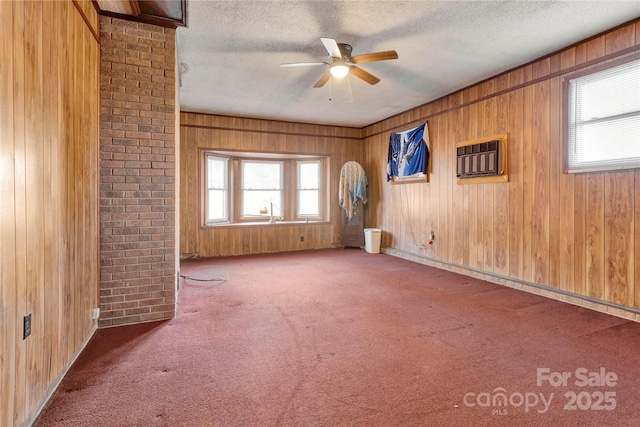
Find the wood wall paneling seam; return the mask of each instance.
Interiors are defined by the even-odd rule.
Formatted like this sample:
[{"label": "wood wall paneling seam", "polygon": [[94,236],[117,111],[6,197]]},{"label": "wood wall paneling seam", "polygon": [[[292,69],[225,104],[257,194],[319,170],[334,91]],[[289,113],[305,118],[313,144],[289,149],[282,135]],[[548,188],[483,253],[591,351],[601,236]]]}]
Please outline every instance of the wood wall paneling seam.
[{"label": "wood wall paneling seam", "polygon": [[[249,129],[202,125],[186,124],[181,124],[180,127],[184,128],[207,129],[223,131],[231,131],[229,132],[240,131],[246,133],[291,136],[322,138],[329,138],[353,140],[359,141],[363,139],[362,137],[355,137],[336,135],[322,135],[306,133],[266,130]],[[188,113],[191,114],[198,114],[196,113]]]}]

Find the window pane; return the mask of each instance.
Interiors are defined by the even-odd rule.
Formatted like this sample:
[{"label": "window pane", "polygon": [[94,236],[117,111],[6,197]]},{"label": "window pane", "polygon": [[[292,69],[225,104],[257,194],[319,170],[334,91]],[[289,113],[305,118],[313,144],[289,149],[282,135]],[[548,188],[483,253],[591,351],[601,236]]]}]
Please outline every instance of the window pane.
[{"label": "window pane", "polygon": [[210,156],[207,156],[207,174],[208,178],[207,183],[208,188],[216,188],[221,189],[225,188],[226,166],[227,160]]},{"label": "window pane", "polygon": [[[258,216],[269,217],[271,202],[273,205],[273,216],[281,216],[281,195],[280,191],[266,190],[243,190],[242,212],[242,216]],[[260,210],[266,210],[266,213],[261,213]]]},{"label": "window pane", "polygon": [[[580,142],[579,150],[576,152],[578,162],[592,162],[631,158],[640,158],[640,116],[636,116],[618,120],[613,120],[602,122],[588,123],[577,127],[576,132],[576,137]],[[632,135],[636,135],[636,142],[625,140],[625,133]]]},{"label": "window pane", "polygon": [[222,219],[226,219],[226,202],[225,191],[221,190],[209,190],[208,192],[207,221],[213,221]]},{"label": "window pane", "polygon": [[[256,216],[269,217],[271,208],[273,205],[273,216],[281,216],[282,196],[281,188],[282,184],[282,163],[278,162],[272,162],[242,161],[242,204],[241,215],[244,217],[252,217]],[[260,213],[261,210],[266,210],[266,213]]]},{"label": "window pane", "polygon": [[299,197],[298,216],[319,216],[319,194],[318,190],[299,190]]},{"label": "window pane", "polygon": [[266,190],[281,189],[281,173],[282,165],[278,162],[257,162],[243,161],[243,178],[242,180],[244,189],[264,189]]},{"label": "window pane", "polygon": [[300,161],[298,164],[297,187],[298,185],[297,206],[297,216],[319,216],[320,206],[319,198],[320,176],[320,161]]},{"label": "window pane", "polygon": [[621,67],[619,72],[612,73],[608,70],[586,78],[579,86],[580,92],[578,96],[580,101],[578,108],[580,113],[579,120],[589,120],[597,118],[603,118],[638,110],[640,103],[640,61],[633,66],[627,64]]},{"label": "window pane", "polygon": [[228,159],[209,155],[206,158],[207,193],[206,194],[206,218],[207,222],[224,221],[228,220],[227,215],[227,171]]},{"label": "window pane", "polygon": [[300,162],[299,165],[298,188],[301,189],[319,189],[319,163],[317,162],[310,163],[306,162]]}]

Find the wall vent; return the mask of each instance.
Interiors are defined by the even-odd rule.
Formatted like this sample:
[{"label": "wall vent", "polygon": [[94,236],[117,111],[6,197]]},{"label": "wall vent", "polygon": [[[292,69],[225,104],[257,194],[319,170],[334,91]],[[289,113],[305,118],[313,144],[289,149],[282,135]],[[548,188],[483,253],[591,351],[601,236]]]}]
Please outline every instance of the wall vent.
[{"label": "wall vent", "polygon": [[503,182],[508,181],[507,176],[507,156],[506,135],[499,135],[456,144],[456,175],[458,179],[458,183]]},{"label": "wall vent", "polygon": [[461,178],[472,177],[501,175],[503,172],[500,159],[501,149],[501,140],[491,140],[491,141],[460,147],[457,148],[457,177]]}]

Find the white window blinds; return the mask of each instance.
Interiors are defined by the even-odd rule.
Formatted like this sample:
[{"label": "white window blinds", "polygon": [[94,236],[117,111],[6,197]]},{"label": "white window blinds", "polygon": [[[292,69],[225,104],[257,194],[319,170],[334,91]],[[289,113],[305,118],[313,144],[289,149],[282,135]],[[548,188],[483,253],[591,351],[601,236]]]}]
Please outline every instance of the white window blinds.
[{"label": "white window blinds", "polygon": [[575,172],[635,168],[640,168],[640,60],[636,60],[604,70],[572,79],[569,82],[568,140],[567,161],[568,172]]}]

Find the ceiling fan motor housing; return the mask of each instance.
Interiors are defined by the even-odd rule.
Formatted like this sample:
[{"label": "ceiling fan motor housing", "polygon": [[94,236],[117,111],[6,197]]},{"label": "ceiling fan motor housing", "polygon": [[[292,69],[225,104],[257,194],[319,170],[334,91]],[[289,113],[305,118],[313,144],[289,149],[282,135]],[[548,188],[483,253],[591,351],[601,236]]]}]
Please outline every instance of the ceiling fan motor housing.
[{"label": "ceiling fan motor housing", "polygon": [[338,46],[343,58],[346,62],[351,62],[352,46],[348,44],[344,43],[338,43]]}]

